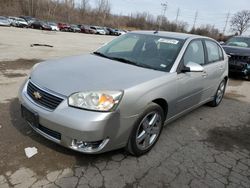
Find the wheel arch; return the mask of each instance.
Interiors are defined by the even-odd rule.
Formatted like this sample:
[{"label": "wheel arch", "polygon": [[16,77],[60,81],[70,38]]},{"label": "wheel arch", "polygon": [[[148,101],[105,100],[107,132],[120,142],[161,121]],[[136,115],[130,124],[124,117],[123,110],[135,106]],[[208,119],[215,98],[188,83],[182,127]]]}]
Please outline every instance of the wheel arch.
[{"label": "wheel arch", "polygon": [[164,119],[165,117],[164,121],[167,117],[168,109],[168,104],[166,100],[162,98],[156,98],[158,99],[154,99],[152,102],[157,104],[163,109],[164,113]]},{"label": "wheel arch", "polygon": [[224,78],[227,84],[228,80],[228,76],[225,76]]}]

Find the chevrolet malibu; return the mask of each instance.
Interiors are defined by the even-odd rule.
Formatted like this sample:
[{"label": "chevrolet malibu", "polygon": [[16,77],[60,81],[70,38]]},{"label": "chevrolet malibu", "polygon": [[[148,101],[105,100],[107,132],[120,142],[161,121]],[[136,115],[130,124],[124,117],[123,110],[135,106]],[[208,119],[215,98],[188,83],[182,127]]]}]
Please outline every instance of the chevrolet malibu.
[{"label": "chevrolet malibu", "polygon": [[74,150],[85,153],[100,153],[120,148],[124,148],[132,154],[138,156],[146,153],[153,147],[159,138],[164,124],[168,123],[204,104],[208,104],[213,107],[218,106],[222,100],[228,79],[228,58],[224,51],[218,43],[212,39],[194,35],[156,31],[136,31],[121,36],[104,45],[94,52],[88,55],[75,56],[57,60],[51,60],[35,65],[28,79],[21,88],[19,94],[22,116],[36,132],[52,141]]}]

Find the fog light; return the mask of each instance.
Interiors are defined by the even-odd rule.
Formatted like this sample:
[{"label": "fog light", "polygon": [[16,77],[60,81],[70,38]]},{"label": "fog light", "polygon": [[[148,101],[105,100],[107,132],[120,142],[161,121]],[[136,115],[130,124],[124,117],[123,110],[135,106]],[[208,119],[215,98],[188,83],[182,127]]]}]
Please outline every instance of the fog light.
[{"label": "fog light", "polygon": [[71,143],[71,148],[78,151],[83,152],[89,153],[96,152],[97,152],[103,149],[108,142],[109,140],[108,138],[103,140],[91,142],[86,142],[81,140],[73,139]]}]

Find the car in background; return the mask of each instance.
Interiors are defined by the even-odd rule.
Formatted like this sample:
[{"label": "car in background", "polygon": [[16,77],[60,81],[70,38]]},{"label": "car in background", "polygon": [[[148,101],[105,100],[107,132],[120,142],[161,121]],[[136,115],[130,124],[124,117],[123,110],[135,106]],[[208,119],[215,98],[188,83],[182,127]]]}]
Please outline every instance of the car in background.
[{"label": "car in background", "polygon": [[25,20],[28,24],[29,28],[31,24],[31,23],[35,22],[37,19],[33,17],[29,16],[21,16],[18,18],[21,18]]},{"label": "car in background", "polygon": [[11,26],[18,27],[23,27],[21,28],[28,27],[28,23],[22,18],[16,17],[13,17],[11,16],[7,18],[10,20],[11,24]]},{"label": "car in background", "polygon": [[8,26],[8,28],[11,24],[8,18],[4,17],[5,16],[0,16],[0,26]]},{"label": "car in background", "polygon": [[96,34],[96,30],[92,29],[91,28],[89,25],[81,25],[81,27],[80,28],[82,33],[91,34]]},{"label": "car in background", "polygon": [[103,27],[104,31],[105,31],[106,35],[110,35],[110,31],[109,31],[108,27]]},{"label": "car in background", "polygon": [[52,31],[60,31],[59,26],[58,28],[57,23],[53,22],[47,22],[47,24],[51,27]]},{"label": "car in background", "polygon": [[103,35],[107,34],[106,33],[105,31],[102,27],[96,26],[91,26],[90,28],[96,31],[96,34]]},{"label": "car in background", "polygon": [[72,24],[71,23],[69,30],[71,32],[81,32],[81,30],[78,25]]},{"label": "car in background", "polygon": [[65,23],[58,23],[58,27],[60,31],[69,31],[70,29],[70,25],[69,25]]},{"label": "car in background", "polygon": [[51,31],[52,29],[52,28],[47,22],[39,20],[34,21],[36,22],[31,23],[30,27],[33,29],[47,30]]},{"label": "car in background", "polygon": [[250,37],[242,36],[236,36],[231,38],[222,45],[222,46],[227,54],[230,56],[229,61],[229,74],[232,76],[240,76],[250,81]]},{"label": "car in background", "polygon": [[128,33],[124,30],[118,29],[114,30],[116,31],[118,36]]},{"label": "car in background", "polygon": [[19,93],[22,116],[37,133],[54,142],[76,151],[87,153],[100,153],[124,147],[133,155],[140,156],[151,150],[158,140],[162,131],[163,125],[168,123],[207,103],[214,108],[222,102],[228,79],[228,58],[221,46],[214,40],[210,38],[194,35],[179,33],[147,31],[138,31],[126,34],[116,38],[91,54],[46,61],[35,65],[29,77],[20,88]]},{"label": "car in background", "polygon": [[108,27],[106,27],[106,31],[107,29],[109,31],[109,35],[111,35],[118,36],[118,32],[116,32],[116,30],[112,28]]}]

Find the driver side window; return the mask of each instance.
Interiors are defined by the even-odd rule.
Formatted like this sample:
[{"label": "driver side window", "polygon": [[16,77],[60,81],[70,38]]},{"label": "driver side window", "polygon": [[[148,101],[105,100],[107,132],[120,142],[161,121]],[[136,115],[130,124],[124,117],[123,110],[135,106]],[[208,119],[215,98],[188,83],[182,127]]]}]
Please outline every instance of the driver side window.
[{"label": "driver side window", "polygon": [[195,40],[191,42],[187,48],[186,52],[185,53],[183,59],[184,61],[184,65],[187,65],[188,62],[193,62],[198,64],[203,65],[205,64],[204,51],[203,45],[201,40]]}]

